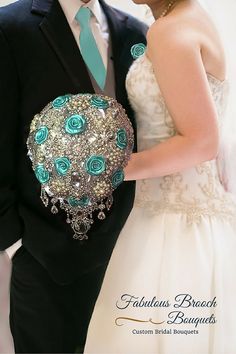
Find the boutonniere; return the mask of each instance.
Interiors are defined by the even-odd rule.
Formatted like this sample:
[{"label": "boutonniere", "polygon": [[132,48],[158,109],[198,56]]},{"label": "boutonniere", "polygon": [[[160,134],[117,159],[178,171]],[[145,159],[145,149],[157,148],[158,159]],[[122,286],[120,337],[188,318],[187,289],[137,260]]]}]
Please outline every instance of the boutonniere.
[{"label": "boutonniere", "polygon": [[134,44],[131,48],[131,54],[133,58],[133,59],[137,59],[138,58],[144,54],[146,49],[146,45],[143,43],[136,43],[138,44]]}]

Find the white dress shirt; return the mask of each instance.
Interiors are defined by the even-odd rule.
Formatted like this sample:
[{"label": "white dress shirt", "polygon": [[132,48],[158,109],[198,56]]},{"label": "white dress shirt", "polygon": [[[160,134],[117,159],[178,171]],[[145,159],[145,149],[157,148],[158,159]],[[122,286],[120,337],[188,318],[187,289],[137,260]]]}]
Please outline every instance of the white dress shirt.
[{"label": "white dress shirt", "polygon": [[[78,22],[75,17],[81,6],[89,7],[93,15],[92,15],[90,20],[91,28],[99,50],[101,55],[106,69],[108,64],[108,57],[109,35],[109,30],[107,20],[105,15],[100,5],[98,0],[91,0],[87,3],[84,3],[80,0],[59,0],[59,2],[76,41],[80,48],[79,41],[80,31],[80,27]],[[22,240],[18,240],[18,241],[6,250],[9,257],[12,258],[14,254],[17,250],[22,244]]]},{"label": "white dress shirt", "polygon": [[109,30],[107,20],[105,15],[98,0],[90,0],[87,4],[80,0],[59,0],[59,2],[65,15],[72,32],[77,43],[78,47],[80,47],[79,41],[80,33],[80,26],[78,22],[75,18],[76,14],[82,6],[87,7],[91,10],[92,14],[90,21],[91,29],[93,34],[102,58],[105,67],[107,70],[108,58],[109,34]]}]

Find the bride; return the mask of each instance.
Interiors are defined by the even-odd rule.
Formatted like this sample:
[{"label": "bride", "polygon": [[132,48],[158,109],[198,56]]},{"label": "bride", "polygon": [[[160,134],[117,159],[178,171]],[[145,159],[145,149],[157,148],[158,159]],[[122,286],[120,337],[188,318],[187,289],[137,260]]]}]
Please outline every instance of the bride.
[{"label": "bride", "polygon": [[162,0],[134,0],[135,3],[149,5],[156,20],[148,31],[146,52],[135,61],[128,74],[126,83],[130,102],[136,114],[139,153],[134,153],[125,171],[126,180],[137,180],[136,195],[133,209],[115,247],[90,324],[85,353],[122,354],[236,354],[236,307],[234,302],[236,297],[236,207],[230,194],[225,191],[219,177],[217,166],[217,157],[227,97],[228,83],[225,77],[226,73],[224,53],[217,31],[207,14],[196,0],[178,0],[169,2]]}]

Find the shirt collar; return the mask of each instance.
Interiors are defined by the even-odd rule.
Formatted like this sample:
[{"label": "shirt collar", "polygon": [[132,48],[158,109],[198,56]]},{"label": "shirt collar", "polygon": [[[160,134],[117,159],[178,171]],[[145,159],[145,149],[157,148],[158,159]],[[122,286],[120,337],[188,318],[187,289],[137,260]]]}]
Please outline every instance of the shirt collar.
[{"label": "shirt collar", "polygon": [[69,23],[72,24],[75,19],[75,17],[77,13],[82,6],[90,8],[90,9],[96,18],[101,27],[103,24],[103,15],[102,11],[101,6],[98,0],[91,0],[87,3],[85,3],[80,0],[59,0],[59,2],[63,10],[65,15],[67,18]]}]

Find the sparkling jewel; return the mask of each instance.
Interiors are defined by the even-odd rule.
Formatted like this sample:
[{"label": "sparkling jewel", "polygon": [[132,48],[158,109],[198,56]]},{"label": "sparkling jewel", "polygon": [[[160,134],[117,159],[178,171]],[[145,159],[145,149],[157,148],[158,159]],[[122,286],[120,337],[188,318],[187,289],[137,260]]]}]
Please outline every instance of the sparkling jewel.
[{"label": "sparkling jewel", "polygon": [[105,214],[102,210],[100,213],[99,211],[98,218],[98,219],[103,220],[106,218]]},{"label": "sparkling jewel", "polygon": [[51,211],[53,214],[57,214],[58,212],[58,210],[56,206],[54,204],[51,209]]}]

